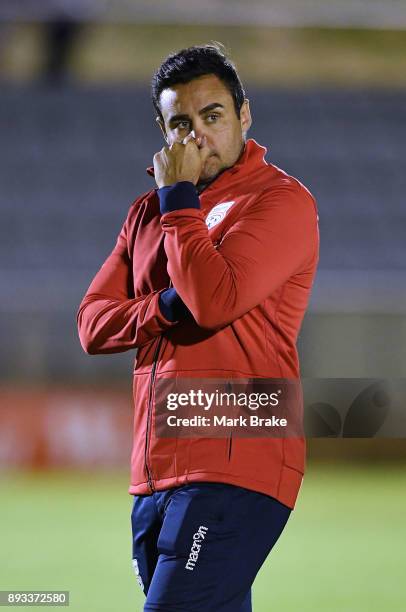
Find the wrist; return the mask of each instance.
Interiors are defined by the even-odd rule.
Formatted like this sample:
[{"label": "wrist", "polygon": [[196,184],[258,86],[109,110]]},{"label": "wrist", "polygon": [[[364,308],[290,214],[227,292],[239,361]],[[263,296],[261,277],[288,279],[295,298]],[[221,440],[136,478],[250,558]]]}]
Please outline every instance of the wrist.
[{"label": "wrist", "polygon": [[175,322],[185,318],[185,317],[189,311],[178,294],[177,293],[175,288],[170,288],[161,292],[159,296],[159,307],[162,314],[168,321]]},{"label": "wrist", "polygon": [[171,185],[164,186],[156,190],[159,198],[161,214],[187,208],[191,208],[200,209],[200,202],[195,185],[190,181],[179,181]]}]

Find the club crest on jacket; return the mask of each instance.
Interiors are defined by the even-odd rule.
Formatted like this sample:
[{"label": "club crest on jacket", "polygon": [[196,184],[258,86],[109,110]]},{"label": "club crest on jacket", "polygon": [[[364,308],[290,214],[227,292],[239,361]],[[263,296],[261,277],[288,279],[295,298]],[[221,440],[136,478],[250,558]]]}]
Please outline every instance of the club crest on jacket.
[{"label": "club crest on jacket", "polygon": [[213,208],[209,213],[206,219],[206,224],[209,230],[210,229],[219,223],[225,218],[226,214],[229,209],[236,201],[230,201],[228,202],[220,203],[213,207]]}]

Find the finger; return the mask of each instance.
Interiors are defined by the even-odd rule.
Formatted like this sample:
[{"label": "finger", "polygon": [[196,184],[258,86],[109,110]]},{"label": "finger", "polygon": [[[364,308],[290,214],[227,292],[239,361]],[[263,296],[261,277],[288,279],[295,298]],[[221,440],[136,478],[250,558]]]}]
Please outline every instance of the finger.
[{"label": "finger", "polygon": [[189,152],[189,154],[192,150],[197,151],[198,151],[198,147],[196,143],[195,139],[190,139],[185,145],[186,150],[190,151]]},{"label": "finger", "polygon": [[199,144],[201,147],[205,147],[207,144],[207,136],[203,135],[205,136],[201,136],[199,140]]},{"label": "finger", "polygon": [[192,131],[183,139],[182,143],[185,145],[189,143],[190,141],[195,140],[195,136],[193,131]]}]

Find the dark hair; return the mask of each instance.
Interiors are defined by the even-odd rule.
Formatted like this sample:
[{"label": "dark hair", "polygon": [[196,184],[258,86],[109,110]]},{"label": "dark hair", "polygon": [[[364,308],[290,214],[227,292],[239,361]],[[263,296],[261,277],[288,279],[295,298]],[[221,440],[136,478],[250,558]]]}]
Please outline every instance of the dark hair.
[{"label": "dark hair", "polygon": [[240,118],[240,110],[245,98],[245,92],[233,62],[226,55],[224,46],[216,41],[202,46],[193,46],[182,50],[167,57],[153,76],[151,84],[153,104],[158,115],[163,119],[159,104],[162,91],[176,84],[187,83],[196,78],[205,75],[214,74],[222,81],[229,91],[233,99],[237,117]]}]

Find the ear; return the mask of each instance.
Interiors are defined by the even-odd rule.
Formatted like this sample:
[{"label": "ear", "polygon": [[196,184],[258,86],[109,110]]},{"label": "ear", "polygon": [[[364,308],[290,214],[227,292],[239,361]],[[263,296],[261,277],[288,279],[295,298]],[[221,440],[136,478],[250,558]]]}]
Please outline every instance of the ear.
[{"label": "ear", "polygon": [[164,123],[161,117],[157,116],[156,118],[156,122],[157,122],[160,128],[164,138],[167,143],[168,143],[168,138],[166,132]]},{"label": "ear", "polygon": [[241,127],[244,137],[245,137],[247,131],[248,131],[252,124],[252,119],[249,104],[249,100],[246,98],[243,103],[240,110],[240,119]]}]

